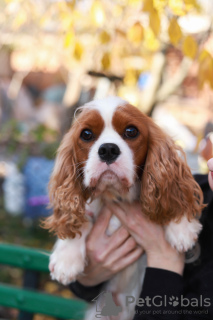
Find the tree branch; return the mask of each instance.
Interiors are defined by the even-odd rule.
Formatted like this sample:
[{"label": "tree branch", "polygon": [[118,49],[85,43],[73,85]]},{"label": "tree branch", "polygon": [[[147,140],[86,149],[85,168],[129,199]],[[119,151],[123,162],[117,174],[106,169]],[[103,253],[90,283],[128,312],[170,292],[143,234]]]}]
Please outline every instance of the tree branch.
[{"label": "tree branch", "polygon": [[186,77],[188,73],[189,69],[192,64],[192,60],[186,57],[184,57],[177,71],[172,78],[167,79],[167,81],[162,84],[157,93],[155,99],[155,103],[161,102],[166,100],[171,94],[175,92],[177,88],[181,85],[183,81]]}]

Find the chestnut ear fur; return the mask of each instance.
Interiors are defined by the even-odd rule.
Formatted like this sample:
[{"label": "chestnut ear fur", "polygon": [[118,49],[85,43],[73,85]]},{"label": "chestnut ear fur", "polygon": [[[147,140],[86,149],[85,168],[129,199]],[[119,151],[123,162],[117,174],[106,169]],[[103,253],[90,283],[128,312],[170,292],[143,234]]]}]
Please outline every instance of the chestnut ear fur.
[{"label": "chestnut ear fur", "polygon": [[142,177],[141,194],[142,210],[152,221],[162,225],[166,225],[172,220],[179,221],[183,215],[186,215],[189,221],[194,217],[199,217],[203,208],[206,206],[203,203],[203,194],[201,189],[193,177],[186,161],[185,155],[182,149],[176,145],[170,137],[163,133],[163,132],[151,119],[147,117],[149,134],[148,147],[148,151],[143,173]]},{"label": "chestnut ear fur", "polygon": [[60,239],[69,238],[74,238],[77,233],[81,235],[80,229],[83,223],[87,221],[84,215],[85,213],[85,201],[84,196],[80,182],[77,178],[76,171],[77,170],[76,165],[75,151],[73,143],[73,138],[75,128],[74,127],[65,135],[59,148],[54,169],[49,184],[49,188],[50,204],[54,210],[53,215],[47,218],[43,221],[42,226],[50,231],[55,233]]}]

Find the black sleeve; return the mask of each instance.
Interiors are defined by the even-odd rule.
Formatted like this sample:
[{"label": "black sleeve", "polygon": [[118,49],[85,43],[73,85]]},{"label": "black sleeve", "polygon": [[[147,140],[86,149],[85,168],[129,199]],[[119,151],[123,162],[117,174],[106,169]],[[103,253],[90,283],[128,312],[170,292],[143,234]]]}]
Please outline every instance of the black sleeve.
[{"label": "black sleeve", "polygon": [[179,274],[161,269],[153,268],[147,268],[146,271],[143,287],[141,294],[136,306],[134,320],[152,320],[156,319],[161,320],[207,320],[213,319],[213,263],[207,266],[206,270],[202,270],[202,274],[197,276],[197,281],[194,277],[192,288],[189,283],[185,290],[184,280]]},{"label": "black sleeve", "polygon": [[95,286],[84,286],[77,281],[70,284],[69,287],[74,294],[78,297],[86,301],[91,303],[92,300],[99,295],[99,294],[102,290],[104,283],[99,284]]}]

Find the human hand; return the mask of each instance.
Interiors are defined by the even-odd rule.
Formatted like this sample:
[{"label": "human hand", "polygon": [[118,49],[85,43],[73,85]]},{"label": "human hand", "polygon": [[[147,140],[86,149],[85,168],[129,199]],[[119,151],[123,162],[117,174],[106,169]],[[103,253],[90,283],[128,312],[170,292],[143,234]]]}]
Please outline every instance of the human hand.
[{"label": "human hand", "polygon": [[91,231],[86,241],[86,246],[87,256],[88,262],[83,275],[79,276],[77,279],[80,283],[86,286],[93,286],[108,280],[115,274],[134,262],[140,257],[143,252],[143,249],[137,245],[136,241],[130,235],[126,228],[122,226],[110,236],[106,236],[106,231],[112,214],[108,208],[104,208],[100,214]]},{"label": "human hand", "polygon": [[208,160],[207,164],[210,171],[208,175],[208,179],[209,183],[211,189],[213,190],[213,158],[212,158]]},{"label": "human hand", "polygon": [[152,222],[142,213],[140,203],[129,204],[125,203],[126,204],[114,204],[109,206],[109,208],[113,214],[115,214],[126,228],[135,240],[139,246],[141,246],[145,251],[147,255],[147,265],[150,267],[154,267],[169,270],[181,274],[183,273],[184,263],[184,253],[179,253],[176,249],[172,248],[165,238],[165,233],[163,227]]}]

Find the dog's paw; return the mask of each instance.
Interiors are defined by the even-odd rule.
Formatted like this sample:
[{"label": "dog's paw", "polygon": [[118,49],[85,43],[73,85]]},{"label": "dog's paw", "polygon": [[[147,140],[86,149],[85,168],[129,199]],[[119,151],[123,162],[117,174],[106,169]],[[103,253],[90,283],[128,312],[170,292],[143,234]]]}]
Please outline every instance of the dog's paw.
[{"label": "dog's paw", "polygon": [[188,219],[184,216],[179,223],[171,222],[170,222],[168,226],[165,227],[165,234],[166,240],[170,243],[172,247],[176,248],[179,252],[185,252],[193,247],[198,238],[198,236],[201,230],[202,230],[202,226],[198,220],[194,219],[192,221],[188,221]]},{"label": "dog's paw", "polygon": [[69,254],[65,256],[61,254],[59,254],[53,253],[50,258],[49,269],[52,280],[56,280],[64,285],[67,285],[72,282],[76,280],[76,277],[84,271],[84,260],[82,256],[80,254],[74,257]]}]

